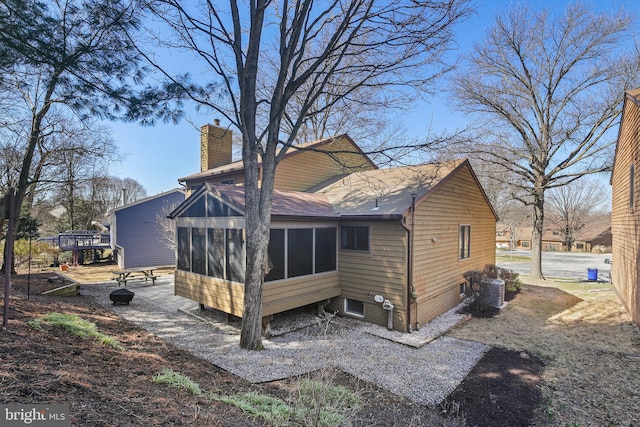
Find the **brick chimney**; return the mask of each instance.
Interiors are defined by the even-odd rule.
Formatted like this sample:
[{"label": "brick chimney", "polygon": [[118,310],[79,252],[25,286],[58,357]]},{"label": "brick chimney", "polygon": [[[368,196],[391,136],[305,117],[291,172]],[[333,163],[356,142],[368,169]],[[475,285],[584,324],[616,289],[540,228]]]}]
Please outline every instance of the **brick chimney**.
[{"label": "brick chimney", "polygon": [[201,171],[203,171],[231,163],[232,161],[232,132],[231,130],[220,127],[220,121],[216,119],[213,125],[209,124],[202,126],[201,131]]}]

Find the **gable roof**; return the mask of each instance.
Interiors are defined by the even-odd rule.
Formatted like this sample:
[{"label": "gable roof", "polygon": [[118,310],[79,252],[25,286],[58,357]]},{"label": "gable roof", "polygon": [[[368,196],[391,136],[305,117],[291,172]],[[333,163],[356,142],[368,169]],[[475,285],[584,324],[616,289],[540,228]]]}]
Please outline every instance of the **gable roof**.
[{"label": "gable roof", "polygon": [[496,218],[497,216],[466,158],[447,162],[362,171],[347,175],[323,188],[316,188],[317,193],[326,195],[341,217],[348,216],[366,217],[371,216],[401,216],[408,213],[412,205],[414,196],[417,204],[422,202],[459,170],[464,167],[468,167],[481,192]]},{"label": "gable roof", "polygon": [[[355,142],[346,134],[334,136],[300,144],[294,147],[288,147],[284,158],[289,158],[295,155],[309,151],[330,152],[329,150],[324,150],[321,148],[337,140],[347,141],[354,149],[353,153],[357,153],[361,155],[365,161],[375,168],[377,167]],[[245,169],[242,159],[234,162],[221,166],[203,171],[178,179],[178,182],[183,182],[195,180],[202,180],[207,178],[223,176],[228,174],[240,172]]]},{"label": "gable roof", "polygon": [[461,162],[452,162],[371,170],[353,173],[345,176],[338,180],[330,183],[322,189],[316,187],[315,191],[326,196],[341,216],[370,216],[401,215],[412,206],[412,197],[421,198],[432,188],[455,169]]},{"label": "gable roof", "polygon": [[109,214],[141,204],[146,203],[150,201],[165,197],[175,193],[180,193],[185,195],[185,190],[182,188],[174,188],[174,189],[164,192],[151,196],[131,202],[131,203],[119,206],[113,209]]},{"label": "gable roof", "polygon": [[[298,192],[274,190],[272,202],[272,217],[336,219],[340,218],[399,219],[410,211],[414,197],[418,204],[425,199],[459,170],[464,167],[468,167],[484,197],[495,216],[495,212],[473,173],[468,160],[458,160],[450,162],[372,170],[354,173],[333,179],[323,185],[318,186],[311,192]],[[172,218],[178,216],[205,192],[211,194],[239,212],[245,212],[244,188],[239,186],[204,184],[182,205],[171,214]]]}]

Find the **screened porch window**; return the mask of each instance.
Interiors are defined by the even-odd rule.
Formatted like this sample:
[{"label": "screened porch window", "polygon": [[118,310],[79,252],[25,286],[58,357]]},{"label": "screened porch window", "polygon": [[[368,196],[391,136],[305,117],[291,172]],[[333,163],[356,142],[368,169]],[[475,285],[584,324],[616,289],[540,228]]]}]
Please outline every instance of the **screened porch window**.
[{"label": "screened porch window", "polygon": [[216,229],[210,228],[206,230],[208,234],[207,239],[208,239],[207,252],[207,261],[208,263],[207,274],[213,277],[224,278],[225,258],[225,229]]},{"label": "screened porch window", "polygon": [[206,228],[192,228],[191,257],[191,271],[200,274],[206,274],[206,258],[207,254],[206,249]]},{"label": "screened porch window", "polygon": [[177,269],[185,271],[190,271],[190,243],[189,228],[179,227],[177,231],[177,244],[178,248],[177,265]]},{"label": "screened porch window", "polygon": [[270,240],[268,250],[268,257],[265,277],[265,281],[270,281],[284,279],[285,277],[285,229],[270,229]]},{"label": "screened porch window", "polygon": [[288,262],[288,277],[294,277],[313,274],[313,229],[289,229],[287,234],[288,252],[287,260]]},{"label": "screened porch window", "polygon": [[230,229],[194,228],[178,227],[178,257],[177,268],[181,270],[242,283],[244,282],[246,251],[243,229]]},{"label": "screened porch window", "polygon": [[336,226],[327,228],[277,229],[271,229],[268,253],[269,257],[266,268],[265,281],[271,281],[337,270]]}]

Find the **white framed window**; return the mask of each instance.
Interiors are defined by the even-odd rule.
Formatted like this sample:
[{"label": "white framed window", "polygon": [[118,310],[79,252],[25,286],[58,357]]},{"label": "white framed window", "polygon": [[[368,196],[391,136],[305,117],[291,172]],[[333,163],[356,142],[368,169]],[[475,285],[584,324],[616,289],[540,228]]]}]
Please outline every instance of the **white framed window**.
[{"label": "white framed window", "polygon": [[344,309],[345,313],[357,317],[364,317],[364,303],[361,301],[345,298],[344,303]]},{"label": "white framed window", "polygon": [[466,282],[462,282],[459,286],[459,289],[460,297],[465,297],[466,295]]},{"label": "white framed window", "polygon": [[629,181],[629,206],[632,210],[634,208],[635,198],[635,171],[634,164],[630,164]]},{"label": "white framed window", "polygon": [[470,225],[459,225],[459,259],[461,260],[466,259],[470,257]]}]

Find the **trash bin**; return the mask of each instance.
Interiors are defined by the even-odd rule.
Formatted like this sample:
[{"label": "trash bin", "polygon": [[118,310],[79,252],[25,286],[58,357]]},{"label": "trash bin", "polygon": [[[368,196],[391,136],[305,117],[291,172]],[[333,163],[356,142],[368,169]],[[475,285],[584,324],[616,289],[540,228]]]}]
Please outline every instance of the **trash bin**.
[{"label": "trash bin", "polygon": [[598,269],[590,268],[588,268],[588,280],[591,281],[597,281],[598,277]]}]

